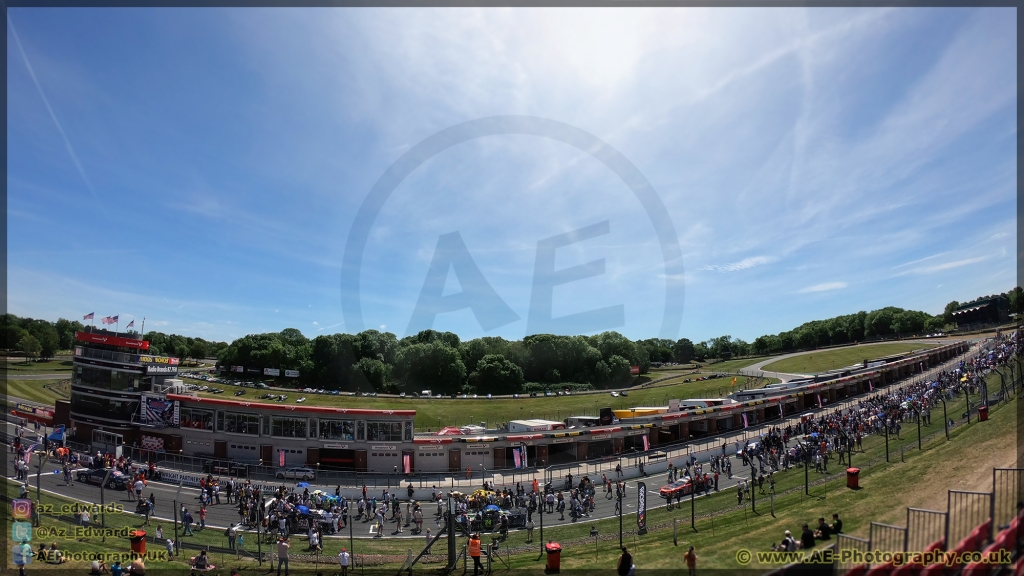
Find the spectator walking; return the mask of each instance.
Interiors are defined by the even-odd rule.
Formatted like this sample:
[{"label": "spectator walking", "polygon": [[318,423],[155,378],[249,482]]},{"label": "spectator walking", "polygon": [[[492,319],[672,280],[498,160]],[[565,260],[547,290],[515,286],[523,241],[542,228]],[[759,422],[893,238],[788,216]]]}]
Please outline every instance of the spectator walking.
[{"label": "spectator walking", "polygon": [[289,572],[289,551],[290,545],[287,536],[282,536],[277,544],[278,563],[277,572],[277,576],[281,576],[281,568],[283,563],[285,570],[285,576],[288,576]]},{"label": "spectator walking", "polygon": [[632,556],[624,545],[622,548],[622,553],[620,556],[617,567],[617,572],[618,576],[635,576],[635,566]]}]

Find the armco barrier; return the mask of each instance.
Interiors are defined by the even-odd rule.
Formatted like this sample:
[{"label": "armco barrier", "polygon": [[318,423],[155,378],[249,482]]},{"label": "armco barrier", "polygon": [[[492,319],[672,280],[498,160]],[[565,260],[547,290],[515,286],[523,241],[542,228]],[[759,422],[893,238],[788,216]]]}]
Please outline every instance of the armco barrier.
[{"label": "armco barrier", "polygon": [[914,508],[907,508],[907,522],[905,551],[923,551],[929,546],[945,537],[945,530],[948,513],[944,512]]},{"label": "armco barrier", "polygon": [[1018,503],[1024,502],[1024,469],[1020,468],[998,468],[993,470],[993,495],[991,515],[996,529],[1009,524],[1018,513],[1017,508]]},{"label": "armco barrier", "polygon": [[907,528],[875,522],[871,522],[870,526],[869,539],[870,549],[874,551],[893,552],[903,552],[906,540],[905,533]]},{"label": "armco barrier", "polygon": [[991,516],[993,493],[989,492],[982,492],[960,491],[950,490],[948,494],[948,519],[946,533],[946,541],[947,549],[951,549],[978,526],[986,522],[991,522]]}]

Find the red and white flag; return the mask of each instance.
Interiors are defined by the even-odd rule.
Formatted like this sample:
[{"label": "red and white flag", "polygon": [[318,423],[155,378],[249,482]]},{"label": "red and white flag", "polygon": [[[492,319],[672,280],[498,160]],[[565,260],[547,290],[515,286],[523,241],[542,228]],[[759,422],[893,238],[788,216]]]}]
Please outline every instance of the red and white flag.
[{"label": "red and white flag", "polygon": [[823,404],[822,399],[820,394],[818,394],[817,397],[819,408],[823,408]]},{"label": "red and white flag", "polygon": [[745,428],[749,427],[748,418],[747,414],[743,412],[742,417],[743,423]]},{"label": "red and white flag", "polygon": [[118,322],[118,320],[119,316],[115,315],[116,316],[110,316],[102,318],[101,321],[104,324],[114,324]]},{"label": "red and white flag", "polygon": [[870,379],[868,382],[869,387],[869,391],[872,392],[873,392],[873,387],[872,382]]},{"label": "red and white flag", "polygon": [[90,320],[94,319],[94,312],[91,312],[83,317],[83,320]]},{"label": "red and white flag", "polygon": [[644,450],[646,451],[650,449],[650,446],[649,437],[646,435],[643,436],[643,440]]},{"label": "red and white flag", "polygon": [[126,327],[126,328],[130,328],[133,327],[134,323],[134,318]]}]

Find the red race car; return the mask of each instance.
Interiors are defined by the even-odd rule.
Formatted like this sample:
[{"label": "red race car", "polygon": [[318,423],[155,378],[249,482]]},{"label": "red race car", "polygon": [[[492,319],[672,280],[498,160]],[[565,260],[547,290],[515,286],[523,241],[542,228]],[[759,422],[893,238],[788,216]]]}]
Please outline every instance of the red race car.
[{"label": "red race car", "polygon": [[693,482],[691,478],[687,476],[685,476],[677,481],[662,487],[659,492],[661,497],[666,498],[670,496],[674,498],[684,495],[689,495],[693,489]]}]

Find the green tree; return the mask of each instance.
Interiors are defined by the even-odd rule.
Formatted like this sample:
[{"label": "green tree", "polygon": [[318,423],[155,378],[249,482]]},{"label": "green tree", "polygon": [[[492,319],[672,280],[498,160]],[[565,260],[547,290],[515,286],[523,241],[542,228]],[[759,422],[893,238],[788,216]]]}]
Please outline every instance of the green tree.
[{"label": "green tree", "polygon": [[382,391],[386,387],[393,367],[376,358],[362,357],[354,366],[354,375],[356,383],[359,387],[368,386],[376,391]]},{"label": "green tree", "polygon": [[59,347],[60,341],[54,325],[47,321],[43,320],[32,320],[27,327],[27,330],[39,343],[41,347],[39,356],[43,358],[52,358],[55,354]]},{"label": "green tree", "polygon": [[18,348],[30,359],[39,359],[42,349],[42,345],[36,337],[30,334],[25,334],[18,344]]},{"label": "green tree", "polygon": [[476,367],[476,373],[478,377],[478,391],[495,394],[511,394],[521,392],[524,380],[522,369],[514,363],[499,354],[489,354],[479,360]]},{"label": "green tree", "polygon": [[946,305],[944,309],[943,316],[946,324],[954,324],[955,322],[953,314],[957,309],[961,305],[955,300],[950,302]]},{"label": "green tree", "polygon": [[681,338],[674,343],[672,347],[673,360],[678,363],[689,363],[694,357],[694,345],[688,338]]},{"label": "green tree", "polygon": [[444,393],[454,393],[460,391],[467,375],[465,367],[457,350],[439,340],[428,343],[417,343],[400,348],[395,365],[397,376],[415,388],[425,388]]},{"label": "green tree", "polygon": [[630,369],[631,365],[627,359],[616,354],[611,356],[607,362],[609,370],[609,380],[614,383],[624,382],[630,379],[631,375]]}]

